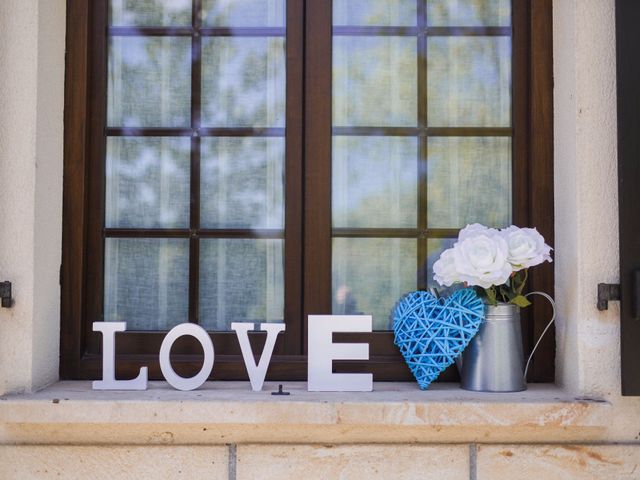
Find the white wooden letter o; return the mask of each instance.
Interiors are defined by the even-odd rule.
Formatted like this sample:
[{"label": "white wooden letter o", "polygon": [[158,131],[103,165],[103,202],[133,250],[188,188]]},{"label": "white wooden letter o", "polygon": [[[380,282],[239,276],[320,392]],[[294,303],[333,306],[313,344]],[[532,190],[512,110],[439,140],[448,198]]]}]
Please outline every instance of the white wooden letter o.
[{"label": "white wooden letter o", "polygon": [[[208,333],[201,326],[191,323],[183,323],[172,328],[163,340],[160,350],[159,357],[161,371],[167,382],[176,389],[184,391],[194,390],[201,386],[208,378],[213,368],[214,362],[214,348]],[[170,351],[173,344],[178,338],[185,335],[191,335],[198,340],[202,346],[204,353],[204,360],[203,365],[199,373],[192,377],[186,378],[179,376],[172,367],[170,359]]]}]

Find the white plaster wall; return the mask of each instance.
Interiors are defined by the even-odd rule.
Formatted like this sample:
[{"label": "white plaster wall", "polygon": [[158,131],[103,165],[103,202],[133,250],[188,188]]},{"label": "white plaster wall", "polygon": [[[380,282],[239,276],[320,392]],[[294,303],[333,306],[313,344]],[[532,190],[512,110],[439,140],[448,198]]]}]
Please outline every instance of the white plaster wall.
[{"label": "white plaster wall", "polygon": [[616,395],[620,389],[619,368],[619,304],[612,302],[608,311],[600,313],[596,308],[597,284],[601,282],[618,283],[617,160],[614,0],[555,0],[554,5],[554,88],[555,137],[556,293],[560,314],[558,333],[558,381],[570,389],[583,394]]},{"label": "white plaster wall", "polygon": [[[578,253],[575,247],[565,247],[565,245],[577,246],[578,224],[577,218],[578,200],[578,180],[576,176],[576,101],[575,97],[576,79],[574,52],[575,48],[575,0],[554,0],[553,6],[554,82],[554,172],[555,246],[554,259],[556,284],[555,291],[558,314],[556,325],[556,381],[575,391],[579,389],[577,335],[577,323],[574,319],[579,300],[578,289],[574,282],[578,277]],[[564,357],[576,359],[574,362],[564,362]]]},{"label": "white plaster wall", "polygon": [[58,275],[61,251],[62,159],[65,11],[65,0],[1,0],[0,6],[0,280],[11,280],[16,301],[13,309],[0,309],[0,392],[36,389],[57,379],[59,344],[59,294]]},{"label": "white plaster wall", "polygon": [[557,382],[577,395],[604,397],[615,405],[616,413],[610,434],[631,441],[640,438],[640,398],[620,396],[620,323],[618,302],[609,303],[609,311],[599,312],[596,307],[597,283],[619,283],[617,195],[617,130],[616,107],[615,16],[615,0],[554,0],[554,104],[556,260],[556,294],[560,315],[557,334]]},{"label": "white plaster wall", "polygon": [[62,222],[62,194],[63,144],[64,74],[66,19],[66,0],[38,0],[38,74],[36,116],[36,179],[34,235],[34,301],[33,326],[41,332],[32,337],[32,386],[38,388],[58,379],[59,360],[60,304],[59,272],[61,263]]}]

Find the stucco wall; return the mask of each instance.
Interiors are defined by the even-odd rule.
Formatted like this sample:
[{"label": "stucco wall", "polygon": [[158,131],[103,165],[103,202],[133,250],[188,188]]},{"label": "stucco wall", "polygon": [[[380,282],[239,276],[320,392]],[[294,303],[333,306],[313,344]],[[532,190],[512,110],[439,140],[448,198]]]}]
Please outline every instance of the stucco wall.
[{"label": "stucco wall", "polygon": [[58,280],[61,252],[62,171],[65,0],[1,0],[0,6],[0,279],[13,282],[15,305],[14,309],[0,309],[0,392],[37,389],[57,379],[59,348],[59,284]]},{"label": "stucco wall", "polygon": [[597,283],[619,283],[617,197],[616,63],[615,58],[615,0],[554,0],[554,97],[555,215],[556,229],[555,248],[556,298],[559,308],[557,335],[557,382],[576,395],[608,398],[616,407],[613,430],[627,439],[637,441],[640,434],[640,398],[620,397],[620,341],[619,303],[611,301],[608,311],[600,312],[596,309]]},{"label": "stucco wall", "polygon": [[615,395],[619,390],[619,303],[611,302],[609,311],[599,312],[596,308],[596,285],[601,282],[618,283],[618,273],[617,165],[614,0],[556,0],[554,4],[554,89],[555,137],[556,292],[560,313],[558,336],[558,380],[568,388],[580,393]]},{"label": "stucco wall", "polygon": [[[614,0],[554,0],[555,155],[556,293],[559,309],[557,336],[557,381],[571,396],[604,398],[613,405],[613,424],[593,443],[622,442],[638,444],[640,436],[640,399],[620,397],[619,306],[613,301],[608,312],[596,311],[596,284],[618,281],[617,220]],[[1,0],[0,9],[0,279],[13,281],[16,304],[12,310],[0,309],[0,393],[37,389],[57,379],[59,334],[59,299],[58,268],[60,264],[65,0]],[[441,446],[423,451],[435,469],[440,458],[452,458],[451,478],[525,478],[521,465],[528,464],[527,474],[567,478],[637,478],[639,447],[472,446]],[[308,476],[345,461],[345,478],[358,478],[358,468],[350,475],[351,459],[362,455],[363,463],[390,453],[395,462],[403,453],[366,447],[259,446],[241,445],[237,448],[218,447],[187,450],[171,449],[172,460],[153,451],[159,460],[146,468],[161,473],[168,462],[194,461],[197,467],[209,465],[223,479],[230,471],[239,478],[268,461],[275,465],[268,473],[282,477],[301,467]],[[9,477],[46,476],[39,468],[49,465],[51,472],[66,466],[80,472],[88,466],[77,465],[77,447],[6,447],[0,449],[0,474]],[[96,471],[98,452],[114,465],[130,465],[144,450],[102,446],[99,451],[88,449],[90,471]],[[302,467],[285,459],[305,457]],[[5,439],[16,433],[0,425]],[[397,469],[410,469],[403,462]],[[308,470],[317,461],[318,470]],[[32,459],[20,463],[16,458]]]}]

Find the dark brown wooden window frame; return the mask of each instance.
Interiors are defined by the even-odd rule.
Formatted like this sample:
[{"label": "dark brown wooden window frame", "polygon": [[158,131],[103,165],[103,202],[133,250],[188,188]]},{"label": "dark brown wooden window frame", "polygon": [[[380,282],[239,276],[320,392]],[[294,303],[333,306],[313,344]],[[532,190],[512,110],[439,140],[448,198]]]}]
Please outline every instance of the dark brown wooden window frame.
[{"label": "dark brown wooden window frame", "polygon": [[[68,0],[65,102],[65,135],[61,328],[61,378],[66,379],[93,379],[101,377],[100,335],[91,331],[91,322],[101,318],[103,239],[108,236],[126,237],[156,235],[190,239],[190,277],[198,278],[198,238],[267,238],[275,233],[236,230],[216,231],[200,229],[198,208],[199,160],[192,152],[190,228],[179,231],[130,231],[103,228],[104,208],[104,158],[107,13],[105,0]],[[306,378],[306,315],[331,311],[331,239],[333,234],[331,226],[331,56],[332,16],[330,0],[288,0],[287,5],[287,98],[300,100],[287,104],[286,139],[285,295],[286,335],[278,341],[267,378],[277,380],[300,380]],[[513,223],[534,226],[551,242],[553,238],[553,164],[551,0],[513,0],[513,54],[513,127],[482,134],[513,135]],[[335,362],[336,371],[372,371],[376,380],[410,380],[410,373],[394,347],[390,331],[367,334],[336,334],[336,341],[369,341],[371,358],[369,362]],[[134,377],[141,365],[148,365],[150,379],[162,379],[156,355],[165,332],[127,332],[118,335],[116,370],[119,379]],[[192,135],[192,142],[200,142],[200,135],[280,135],[275,131],[199,129],[200,61],[194,56],[192,63],[192,129],[176,130],[146,129],[146,135]],[[217,358],[212,379],[246,379],[246,374],[234,333],[212,333]],[[541,343],[530,371],[529,381],[553,382],[555,339],[551,332]],[[175,344],[171,357],[176,371],[188,376],[199,370],[201,358],[198,344],[185,339]],[[547,304],[537,303],[523,314],[525,352],[530,350],[551,315]],[[553,266],[545,265],[532,270],[530,288],[553,293]],[[194,53],[200,47],[201,35],[219,35],[225,32],[201,28],[197,14],[191,26],[171,33],[191,36]],[[418,239],[454,236],[456,231],[427,231],[426,222],[416,230],[404,234]],[[198,322],[197,283],[190,282],[189,320]],[[501,28],[469,28],[462,34],[473,35],[506,34]],[[440,129],[428,132],[424,134],[475,135],[476,129]],[[426,34],[461,34],[461,29],[428,29],[424,24],[416,28]],[[265,336],[258,333],[250,335],[254,351],[259,352]],[[125,135],[137,132],[130,129],[108,129],[110,134]],[[148,35],[168,34],[168,29],[147,28]],[[456,381],[454,369],[447,370],[441,379]],[[420,102],[419,119],[423,119],[426,102]],[[339,235],[356,236],[363,233],[342,231]],[[426,137],[421,135],[420,147],[425,149]],[[420,189],[426,189],[425,181],[421,180]],[[127,35],[126,28],[115,33]],[[192,0],[198,8],[201,0]],[[417,261],[424,263],[424,253]]]}]

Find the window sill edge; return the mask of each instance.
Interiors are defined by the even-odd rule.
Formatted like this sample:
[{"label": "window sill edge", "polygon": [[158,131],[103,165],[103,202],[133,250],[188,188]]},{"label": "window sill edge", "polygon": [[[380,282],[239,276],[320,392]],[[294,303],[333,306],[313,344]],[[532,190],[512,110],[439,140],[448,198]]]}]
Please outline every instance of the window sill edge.
[{"label": "window sill edge", "polygon": [[[0,396],[0,443],[165,443],[202,444],[268,442],[279,443],[301,443],[492,442],[589,441],[601,438],[612,421],[613,406],[605,400],[575,398],[553,384],[533,384],[524,392],[499,394],[463,391],[457,384],[434,384],[428,391],[420,391],[414,383],[375,382],[373,392],[307,392],[305,382],[266,382],[262,392],[252,392],[248,382],[207,382],[201,389],[188,392],[176,391],[164,382],[150,382],[147,391],[93,391],[88,381],[61,381],[35,393]],[[290,396],[272,396],[280,383]]]}]

